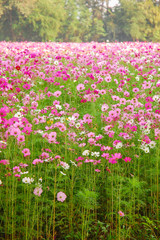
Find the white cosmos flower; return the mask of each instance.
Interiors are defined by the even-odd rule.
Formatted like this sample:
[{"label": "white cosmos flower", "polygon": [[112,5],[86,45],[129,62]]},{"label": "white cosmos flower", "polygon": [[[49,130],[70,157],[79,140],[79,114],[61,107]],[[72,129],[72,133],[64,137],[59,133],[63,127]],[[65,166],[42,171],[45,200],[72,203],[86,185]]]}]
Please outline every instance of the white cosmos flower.
[{"label": "white cosmos flower", "polygon": [[154,148],[156,144],[156,142],[155,141],[151,141],[149,144],[150,148]]},{"label": "white cosmos flower", "polygon": [[146,135],[150,133],[150,129],[146,129],[142,132]]},{"label": "white cosmos flower", "polygon": [[82,154],[84,156],[89,156],[89,150],[85,150]]},{"label": "white cosmos flower", "polygon": [[73,115],[72,117],[68,117],[68,121],[76,121],[76,119]]},{"label": "white cosmos flower", "polygon": [[158,101],[160,97],[159,95],[154,95],[153,98],[154,101]]},{"label": "white cosmos flower", "polygon": [[63,117],[62,118],[61,116],[60,121],[62,124],[65,120],[65,118]]},{"label": "white cosmos flower", "polygon": [[21,112],[18,112],[13,116],[17,118],[22,118],[23,114],[22,116]]},{"label": "white cosmos flower", "polygon": [[117,148],[115,149],[118,149],[122,147],[123,146],[122,142],[118,142],[115,147]]},{"label": "white cosmos flower", "polygon": [[65,162],[63,162],[61,161],[60,165],[66,170],[70,168],[69,164],[68,164]]},{"label": "white cosmos flower", "polygon": [[56,109],[61,110],[62,108],[62,106],[57,104],[55,105]]},{"label": "white cosmos flower", "polygon": [[149,153],[149,147],[146,147],[143,149],[145,153]]},{"label": "white cosmos flower", "polygon": [[30,184],[35,180],[33,178],[26,177],[21,180],[23,181],[21,182]]},{"label": "white cosmos flower", "polygon": [[71,160],[70,161],[72,164],[73,165],[77,167],[77,164]]},{"label": "white cosmos flower", "polygon": [[76,125],[76,128],[79,128],[81,126],[80,123],[76,123],[75,127]]},{"label": "white cosmos flower", "polygon": [[60,63],[58,61],[54,61],[54,64],[57,65]]},{"label": "white cosmos flower", "polygon": [[28,174],[28,171],[24,172],[20,172],[21,175],[26,174]]},{"label": "white cosmos flower", "polygon": [[100,153],[98,152],[91,152],[91,156],[99,157],[100,155]]}]

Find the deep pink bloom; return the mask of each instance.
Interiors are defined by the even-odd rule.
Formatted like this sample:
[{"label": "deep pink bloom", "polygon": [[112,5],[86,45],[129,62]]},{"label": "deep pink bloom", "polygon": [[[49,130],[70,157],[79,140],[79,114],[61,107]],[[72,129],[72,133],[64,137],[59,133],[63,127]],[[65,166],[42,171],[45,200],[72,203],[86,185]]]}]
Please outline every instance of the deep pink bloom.
[{"label": "deep pink bloom", "polygon": [[29,156],[31,154],[29,149],[28,148],[24,148],[22,151],[22,152],[24,155],[24,157]]},{"label": "deep pink bloom", "polygon": [[124,160],[126,162],[130,162],[131,160],[131,158],[129,157],[125,157]]},{"label": "deep pink bloom", "polygon": [[149,102],[148,101],[145,105],[146,110],[147,109],[151,109],[152,108],[152,104]]},{"label": "deep pink bloom", "polygon": [[29,90],[31,87],[31,85],[26,83],[26,84],[23,85],[23,88],[27,90]]},{"label": "deep pink bloom", "polygon": [[0,160],[0,163],[4,165],[6,165],[10,164],[9,161],[10,160]]}]

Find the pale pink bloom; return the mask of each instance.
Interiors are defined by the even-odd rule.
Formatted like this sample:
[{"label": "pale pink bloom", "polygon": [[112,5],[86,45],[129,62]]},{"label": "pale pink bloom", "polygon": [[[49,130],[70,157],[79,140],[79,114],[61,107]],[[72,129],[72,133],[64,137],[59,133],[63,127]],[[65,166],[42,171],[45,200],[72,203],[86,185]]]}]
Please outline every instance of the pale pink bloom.
[{"label": "pale pink bloom", "polygon": [[25,136],[23,135],[18,135],[17,138],[18,142],[25,142]]},{"label": "pale pink bloom", "polygon": [[89,138],[88,140],[88,144],[89,143],[92,145],[96,143],[95,139],[93,138]]},{"label": "pale pink bloom", "polygon": [[53,102],[54,107],[56,105],[60,105],[60,101],[56,100],[54,101]]},{"label": "pale pink bloom", "polygon": [[111,82],[112,79],[110,75],[107,75],[105,78],[106,83],[107,82]]},{"label": "pale pink bloom", "polygon": [[127,91],[124,91],[124,95],[125,97],[129,97],[130,95],[131,94]]},{"label": "pale pink bloom", "polygon": [[111,117],[117,117],[117,115],[116,111],[111,110],[110,112],[109,110],[109,117],[113,118]]},{"label": "pale pink bloom", "polygon": [[96,84],[91,84],[91,87],[94,89],[96,89]]},{"label": "pale pink bloom", "polygon": [[126,99],[124,98],[120,98],[119,102],[120,100],[120,104],[121,104],[125,105],[126,103]]},{"label": "pale pink bloom", "polygon": [[100,91],[99,89],[99,93],[102,95],[106,94],[106,90],[105,89],[101,89]]},{"label": "pale pink bloom", "polygon": [[48,138],[50,139],[54,139],[55,141],[57,134],[56,132],[52,132],[48,134]]},{"label": "pale pink bloom", "polygon": [[56,97],[59,97],[61,95],[61,91],[56,91],[56,93],[55,91],[53,95]]},{"label": "pale pink bloom", "polygon": [[78,113],[74,113],[72,116],[76,119],[80,118],[79,117],[79,114]]},{"label": "pale pink bloom", "polygon": [[67,197],[65,193],[61,192],[60,191],[57,195],[57,200],[61,202],[64,202],[66,198]]},{"label": "pale pink bloom", "polygon": [[37,118],[35,118],[31,121],[35,124],[38,124],[39,123],[39,119]]},{"label": "pale pink bloom", "polygon": [[135,92],[139,92],[139,88],[133,88],[133,90],[131,91]]},{"label": "pale pink bloom", "polygon": [[11,129],[10,135],[17,136],[21,134],[21,132],[19,128],[14,127],[12,128]]},{"label": "pale pink bloom", "polygon": [[90,138],[91,136],[91,138],[94,137],[95,137],[95,133],[91,132],[86,135]]},{"label": "pale pink bloom", "polygon": [[113,95],[112,98],[114,101],[118,101],[119,99],[119,97],[115,95]]},{"label": "pale pink bloom", "polygon": [[106,104],[103,104],[101,108],[101,109],[103,112],[108,111],[106,110],[110,107]]},{"label": "pale pink bloom", "polygon": [[142,89],[150,89],[151,87],[151,82],[150,81],[146,82],[148,81],[144,81],[142,85]]},{"label": "pale pink bloom", "polygon": [[38,103],[34,101],[31,103],[31,109],[36,109],[38,107]]},{"label": "pale pink bloom", "polygon": [[43,163],[43,160],[39,159],[34,159],[32,163],[33,164],[35,165],[39,163]]},{"label": "pale pink bloom", "polygon": [[35,195],[40,196],[41,196],[42,192],[43,192],[42,188],[38,187],[36,187],[33,192]]},{"label": "pale pink bloom", "polygon": [[44,152],[39,156],[43,159],[49,158],[49,154],[47,152]]},{"label": "pale pink bloom", "polygon": [[87,144],[85,143],[81,143],[80,142],[79,147],[83,147]]},{"label": "pale pink bloom", "polygon": [[78,84],[76,88],[77,88],[78,91],[82,90],[86,89],[85,88],[84,84]]}]

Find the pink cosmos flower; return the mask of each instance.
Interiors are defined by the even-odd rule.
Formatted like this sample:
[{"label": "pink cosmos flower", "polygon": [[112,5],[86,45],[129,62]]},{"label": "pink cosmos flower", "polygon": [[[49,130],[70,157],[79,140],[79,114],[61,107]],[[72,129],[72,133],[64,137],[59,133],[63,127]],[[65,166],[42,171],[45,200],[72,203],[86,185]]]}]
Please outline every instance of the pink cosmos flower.
[{"label": "pink cosmos flower", "polygon": [[67,197],[65,193],[61,192],[60,191],[57,195],[57,200],[63,202],[65,201],[66,197]]},{"label": "pink cosmos flower", "polygon": [[92,145],[96,143],[95,139],[93,138],[89,138],[88,140],[88,144],[89,142],[91,146]]},{"label": "pink cosmos flower", "polygon": [[22,152],[24,155],[24,157],[29,156],[31,154],[29,149],[28,148],[24,148],[22,151]]},{"label": "pink cosmos flower", "polygon": [[101,108],[101,109],[103,112],[108,111],[106,110],[110,107],[106,104],[103,104]]},{"label": "pink cosmos flower", "polygon": [[17,141],[20,142],[24,142],[25,140],[25,136],[23,135],[18,135],[17,137]]},{"label": "pink cosmos flower", "polygon": [[146,110],[147,109],[151,109],[152,108],[152,104],[149,102],[148,101],[145,105]]},{"label": "pink cosmos flower", "polygon": [[38,187],[36,187],[33,192],[35,195],[40,196],[41,196],[42,192],[43,192],[42,188]]},{"label": "pink cosmos flower", "polygon": [[130,162],[131,160],[131,158],[129,157],[125,157],[124,160],[126,162]]},{"label": "pink cosmos flower", "polygon": [[21,177],[21,175],[20,174],[16,174],[13,176],[17,177]]},{"label": "pink cosmos flower", "polygon": [[21,171],[19,166],[15,166],[14,168],[13,166],[13,173],[21,172]]},{"label": "pink cosmos flower", "polygon": [[0,160],[0,163],[4,165],[8,165],[9,164],[9,160],[5,160],[7,159],[3,160]]},{"label": "pink cosmos flower", "polygon": [[10,129],[12,130],[11,131],[10,135],[16,136],[20,135],[21,132],[19,128],[14,127]]},{"label": "pink cosmos flower", "polygon": [[26,84],[23,85],[23,88],[27,90],[29,90],[31,87],[31,85],[26,83]]},{"label": "pink cosmos flower", "polygon": [[124,98],[120,98],[119,102],[120,100],[120,104],[121,104],[125,105],[126,103],[126,99]]},{"label": "pink cosmos flower", "polygon": [[39,163],[43,163],[43,160],[39,159],[34,159],[32,163],[34,165],[38,164]]},{"label": "pink cosmos flower", "polygon": [[118,212],[118,213],[121,217],[125,216],[123,212],[121,211]]},{"label": "pink cosmos flower", "polygon": [[23,132],[27,134],[27,135],[31,135],[30,134],[32,131],[31,127],[24,127],[22,131]]},{"label": "pink cosmos flower", "polygon": [[77,88],[78,91],[82,90],[86,89],[85,88],[84,84],[78,84],[76,88]]},{"label": "pink cosmos flower", "polygon": [[56,97],[59,97],[61,95],[61,91],[56,91],[56,93],[55,91],[53,95]]}]

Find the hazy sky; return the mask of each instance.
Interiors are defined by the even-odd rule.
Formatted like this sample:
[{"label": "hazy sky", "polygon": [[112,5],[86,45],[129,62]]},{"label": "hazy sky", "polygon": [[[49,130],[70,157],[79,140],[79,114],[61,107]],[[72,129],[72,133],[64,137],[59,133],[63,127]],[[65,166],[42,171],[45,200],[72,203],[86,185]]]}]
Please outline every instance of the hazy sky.
[{"label": "hazy sky", "polygon": [[109,7],[113,7],[120,2],[118,1],[120,0],[110,0],[109,3]]}]

